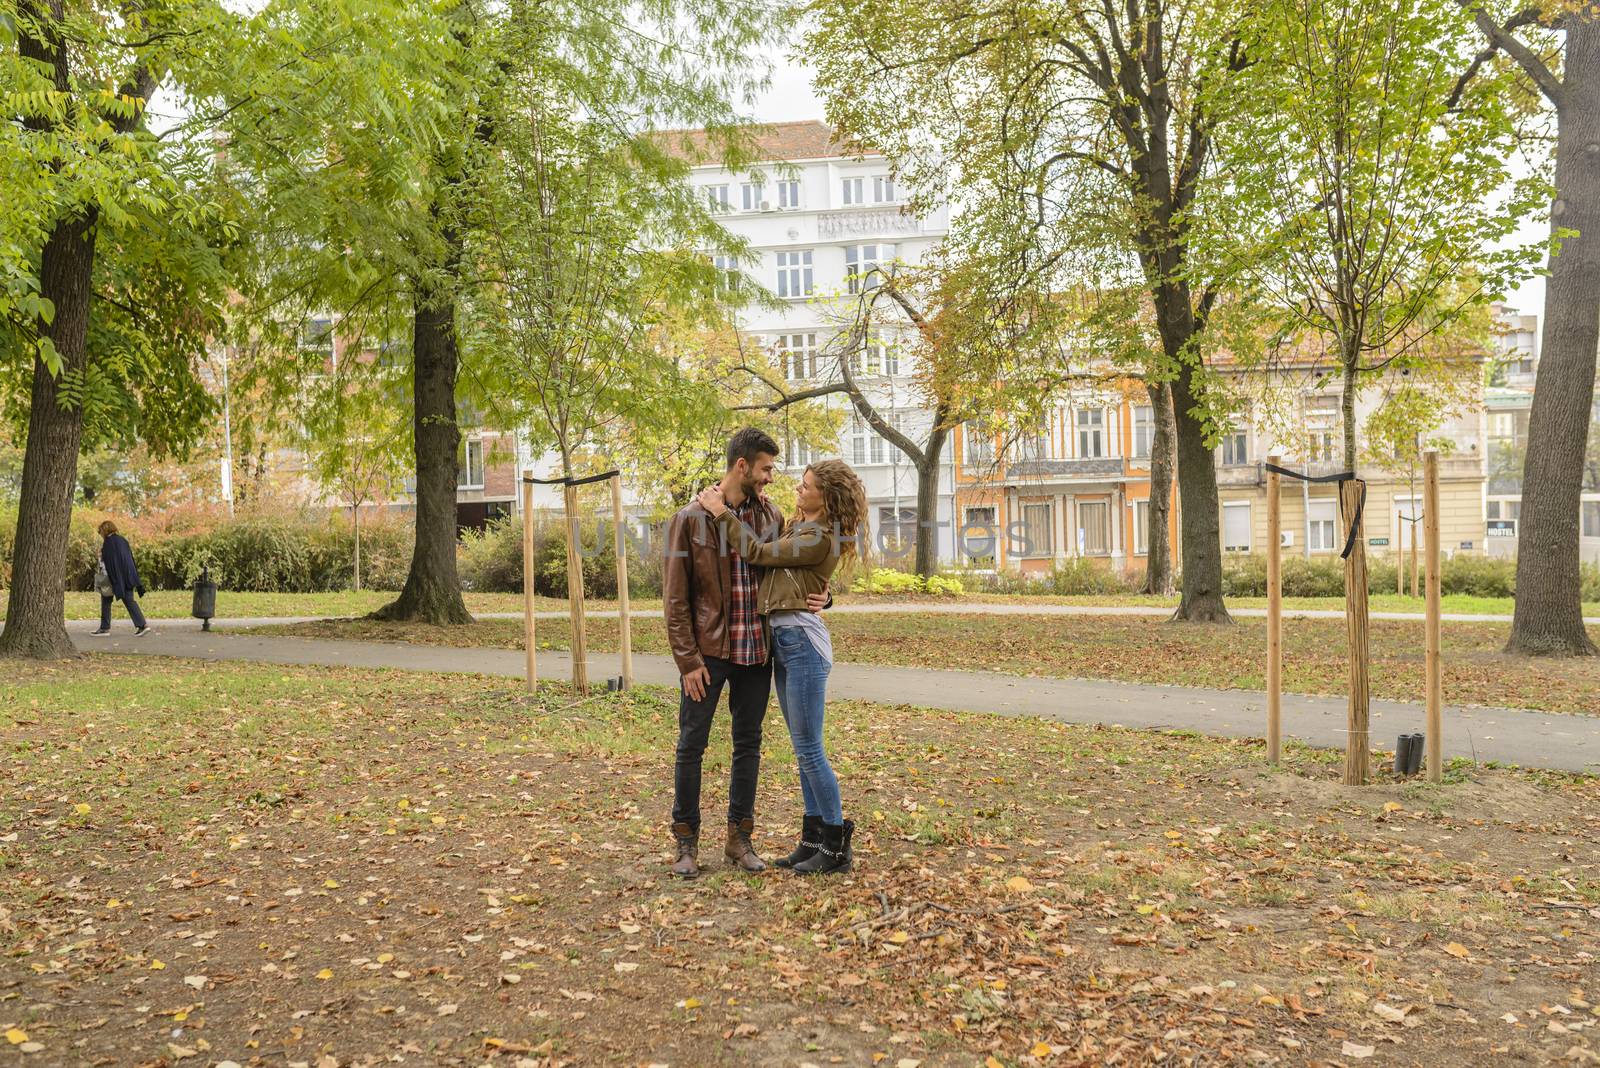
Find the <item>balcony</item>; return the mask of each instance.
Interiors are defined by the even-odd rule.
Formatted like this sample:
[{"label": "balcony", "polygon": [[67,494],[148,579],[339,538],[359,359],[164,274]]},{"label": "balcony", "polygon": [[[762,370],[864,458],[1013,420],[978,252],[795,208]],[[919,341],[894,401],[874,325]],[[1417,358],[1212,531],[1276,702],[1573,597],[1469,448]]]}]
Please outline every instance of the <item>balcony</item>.
[{"label": "balcony", "polygon": [[1096,457],[1053,460],[1028,459],[1009,462],[1006,467],[1007,479],[1022,479],[1038,481],[1079,480],[1117,478],[1123,474],[1123,460],[1116,457]]}]

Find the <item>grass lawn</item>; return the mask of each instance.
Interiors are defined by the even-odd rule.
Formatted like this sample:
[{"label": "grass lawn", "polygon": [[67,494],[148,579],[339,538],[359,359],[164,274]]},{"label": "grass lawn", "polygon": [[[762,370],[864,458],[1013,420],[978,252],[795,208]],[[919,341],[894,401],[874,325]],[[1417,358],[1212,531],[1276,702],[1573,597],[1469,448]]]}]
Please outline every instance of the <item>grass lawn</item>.
[{"label": "grass lawn", "polygon": [[[986,670],[1023,675],[1094,678],[1215,688],[1260,690],[1265,688],[1265,619],[1241,617],[1232,628],[1169,624],[1159,617],[924,615],[897,613],[862,614],[836,613],[827,618],[839,661]],[[1600,660],[1523,660],[1502,655],[1510,623],[1444,623],[1443,685],[1446,703],[1503,706],[1572,713],[1600,713]],[[1284,687],[1288,693],[1345,694],[1347,673],[1345,624],[1342,619],[1287,619],[1284,628]],[[464,628],[385,624],[366,621],[328,621],[263,628],[274,632],[310,636],[520,649],[523,625],[517,620],[482,620]],[[1424,697],[1423,630],[1421,622],[1372,620],[1369,631],[1371,694],[1383,698],[1420,700]],[[636,619],[633,631],[636,652],[667,653],[664,625],[658,618]],[[592,617],[587,623],[590,649],[614,650],[618,640],[616,620]],[[567,620],[538,620],[536,637],[542,648],[566,649],[570,630]]]},{"label": "grass lawn", "polygon": [[[579,701],[555,685],[530,704],[512,681],[98,656],[62,665],[11,664],[0,727],[0,1031],[26,1064],[409,1063],[436,1065],[1003,1065],[1354,1061],[1447,1065],[1592,1059],[1600,1049],[1600,780],[1452,766],[1446,785],[1338,786],[1336,756],[1292,748],[1284,770],[1268,769],[1251,743],[845,703],[830,710],[829,747],[860,829],[856,873],[823,880],[733,874],[708,841],[709,872],[695,883],[670,881],[665,835],[676,712],[667,695],[649,689]],[[769,722],[757,844],[771,854],[787,844],[798,791],[780,724]],[[720,719],[705,768],[707,828],[725,800],[728,743]]]},{"label": "grass lawn", "polygon": [[[237,593],[220,590],[218,606],[223,618],[255,618],[277,616],[305,616],[328,617],[364,615],[392,601],[394,591],[346,591],[307,594]],[[934,603],[1176,607],[1177,599],[1134,595],[1106,596],[1035,596],[971,594],[959,598],[939,599],[848,594],[840,603]],[[1503,615],[1509,619],[1514,607],[1512,599],[1453,595],[1442,598],[1442,610],[1447,613]],[[191,591],[153,591],[142,603],[150,618],[188,618],[191,609]],[[522,611],[520,593],[465,593],[468,609],[474,613]],[[74,591],[66,594],[67,619],[97,619],[100,601],[96,593]],[[1423,612],[1423,599],[1384,594],[1369,599],[1372,612]],[[1286,598],[1285,604],[1288,609],[1343,609],[1343,598]],[[1264,609],[1265,598],[1232,598],[1230,607]],[[632,605],[638,611],[660,611],[660,598],[635,598]],[[539,610],[566,611],[567,600],[540,597]],[[1600,603],[1585,603],[1584,615],[1600,618]],[[590,600],[591,608],[615,610],[615,601]],[[0,589],[0,620],[5,616],[4,591]],[[114,607],[117,618],[123,617],[121,605]]]}]

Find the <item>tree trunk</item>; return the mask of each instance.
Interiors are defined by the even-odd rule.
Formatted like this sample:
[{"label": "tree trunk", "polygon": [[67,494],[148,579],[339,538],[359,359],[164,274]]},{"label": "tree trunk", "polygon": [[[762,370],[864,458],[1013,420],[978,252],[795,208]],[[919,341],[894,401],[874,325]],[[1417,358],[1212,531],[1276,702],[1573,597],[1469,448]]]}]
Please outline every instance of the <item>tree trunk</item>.
[{"label": "tree trunk", "polygon": [[413,351],[414,369],[414,450],[416,469],[415,544],[407,580],[397,600],[371,613],[373,619],[424,622],[437,625],[464,624],[472,622],[463,602],[457,566],[457,508],[458,454],[461,438],[457,424],[455,390],[459,359],[455,326],[456,303],[453,296],[438,296],[419,285],[415,298]]},{"label": "tree trunk", "polygon": [[354,590],[358,592],[361,590],[361,541],[360,508],[359,502],[353,508],[354,557],[353,584]]},{"label": "tree trunk", "polygon": [[1222,585],[1220,511],[1212,449],[1205,443],[1205,423],[1197,411],[1197,400],[1194,394],[1194,367],[1182,357],[1177,359],[1179,375],[1172,385],[1172,400],[1175,417],[1182,556],[1182,589],[1180,603],[1173,617],[1174,621],[1232,623],[1223,600]]},{"label": "tree trunk", "polygon": [[51,301],[56,312],[50,325],[41,324],[39,333],[50,338],[63,364],[60,377],[53,376],[40,359],[35,359],[7,616],[0,638],[0,655],[52,659],[76,655],[64,625],[64,582],[75,482],[83,427],[81,406],[64,404],[60,395],[62,380],[83,375],[87,364],[86,339],[90,307],[97,210],[91,206],[82,216],[57,223],[43,249],[41,260],[41,295]]},{"label": "tree trunk", "polygon": [[1169,530],[1173,477],[1176,460],[1176,432],[1170,383],[1146,383],[1147,392],[1152,406],[1154,431],[1151,446],[1151,476],[1147,520],[1147,573],[1142,593],[1167,596],[1175,591]]},{"label": "tree trunk", "polygon": [[1507,652],[1525,655],[1596,655],[1596,646],[1586,632],[1582,618],[1579,539],[1580,499],[1600,337],[1600,18],[1565,17],[1565,106],[1559,110],[1552,229],[1572,229],[1580,236],[1565,238],[1551,261],[1546,290],[1541,358],[1531,411],[1524,467],[1514,617]]},{"label": "tree trunk", "polygon": [[938,565],[938,542],[937,509],[940,466],[943,448],[949,433],[946,427],[934,427],[924,447],[922,462],[916,465],[917,477],[917,527],[915,551],[915,567],[917,575],[927,578],[936,574]]}]

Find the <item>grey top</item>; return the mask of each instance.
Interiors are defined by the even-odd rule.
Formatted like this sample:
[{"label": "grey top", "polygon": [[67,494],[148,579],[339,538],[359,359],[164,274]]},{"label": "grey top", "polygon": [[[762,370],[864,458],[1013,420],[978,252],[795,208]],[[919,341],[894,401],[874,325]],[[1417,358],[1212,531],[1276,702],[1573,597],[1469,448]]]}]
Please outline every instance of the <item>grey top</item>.
[{"label": "grey top", "polygon": [[830,633],[820,614],[806,610],[782,610],[770,614],[769,619],[770,626],[775,629],[783,627],[798,627],[802,629],[821,658],[831,666],[833,662],[833,652]]}]

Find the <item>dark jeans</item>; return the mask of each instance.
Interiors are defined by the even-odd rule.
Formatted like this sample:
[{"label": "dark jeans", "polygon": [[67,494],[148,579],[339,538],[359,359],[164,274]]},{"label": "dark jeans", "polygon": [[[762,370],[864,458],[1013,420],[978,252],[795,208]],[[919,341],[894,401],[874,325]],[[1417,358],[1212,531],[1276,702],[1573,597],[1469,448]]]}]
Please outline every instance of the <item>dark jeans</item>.
[{"label": "dark jeans", "polygon": [[[126,607],[130,618],[136,628],[142,628],[146,626],[146,621],[134,593],[130,591],[122,596],[121,600]],[[111,624],[111,611],[114,598],[108,595],[101,595],[100,629],[109,631]]]},{"label": "dark jeans", "polygon": [[753,816],[761,747],[763,722],[769,699],[772,670],[771,662],[743,667],[718,658],[704,658],[711,679],[702,700],[694,701],[680,692],[680,731],[676,751],[673,821],[699,829],[702,762],[712,722],[724,685],[728,687],[733,745],[730,776],[728,820],[733,823]]}]

